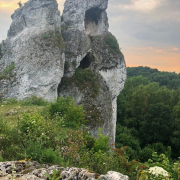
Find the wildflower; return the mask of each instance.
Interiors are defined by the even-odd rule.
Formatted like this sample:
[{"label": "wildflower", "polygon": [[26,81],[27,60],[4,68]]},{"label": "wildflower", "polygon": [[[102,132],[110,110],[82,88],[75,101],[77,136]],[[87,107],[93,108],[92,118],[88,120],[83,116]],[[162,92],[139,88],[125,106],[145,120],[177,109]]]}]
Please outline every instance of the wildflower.
[{"label": "wildflower", "polygon": [[157,166],[149,168],[149,172],[157,177],[160,175],[165,176],[163,177],[168,177],[168,172],[162,168]]}]

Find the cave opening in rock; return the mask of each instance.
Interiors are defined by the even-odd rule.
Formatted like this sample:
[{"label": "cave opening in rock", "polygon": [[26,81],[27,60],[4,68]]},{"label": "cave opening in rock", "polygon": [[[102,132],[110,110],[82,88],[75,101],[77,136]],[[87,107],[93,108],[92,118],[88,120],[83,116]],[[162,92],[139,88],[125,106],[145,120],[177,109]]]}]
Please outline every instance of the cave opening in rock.
[{"label": "cave opening in rock", "polygon": [[93,60],[93,58],[91,54],[89,52],[82,60],[80,63],[80,64],[79,68],[84,69],[89,68]]},{"label": "cave opening in rock", "polygon": [[87,10],[85,14],[85,30],[86,34],[90,35],[94,35],[98,33],[99,25],[101,17],[102,10],[101,10],[97,8],[92,8],[88,10]]}]

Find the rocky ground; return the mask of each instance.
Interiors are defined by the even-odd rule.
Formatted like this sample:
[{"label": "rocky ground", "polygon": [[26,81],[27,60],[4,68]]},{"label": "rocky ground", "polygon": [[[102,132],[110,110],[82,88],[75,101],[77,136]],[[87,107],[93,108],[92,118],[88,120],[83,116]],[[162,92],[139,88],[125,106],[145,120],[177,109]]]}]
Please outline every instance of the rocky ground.
[{"label": "rocky ground", "polygon": [[8,179],[17,180],[46,180],[50,179],[54,180],[58,177],[51,178],[48,178],[48,174],[52,177],[53,177],[53,173],[56,171],[57,172],[57,176],[61,177],[61,179],[66,180],[93,180],[97,179],[110,180],[129,180],[128,176],[122,174],[117,172],[112,171],[108,171],[106,175],[101,175],[97,173],[95,173],[83,168],[69,167],[65,168],[55,165],[39,164],[38,162],[34,161],[12,161],[10,162],[0,162],[0,180],[10,180]]}]

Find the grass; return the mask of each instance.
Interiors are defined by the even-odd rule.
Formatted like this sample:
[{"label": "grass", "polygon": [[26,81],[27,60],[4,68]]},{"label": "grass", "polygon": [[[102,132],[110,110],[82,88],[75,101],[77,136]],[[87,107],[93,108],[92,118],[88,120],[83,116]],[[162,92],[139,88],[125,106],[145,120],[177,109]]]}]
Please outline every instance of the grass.
[{"label": "grass", "polygon": [[[19,102],[13,103],[9,101],[5,101],[0,103],[0,115],[4,120],[4,121],[8,123],[8,125],[12,127],[16,125],[19,117],[24,113],[34,113],[32,114],[40,112],[43,108],[43,106],[31,105],[27,106],[23,106],[22,103],[23,102]],[[9,113],[12,112],[12,114]]]}]

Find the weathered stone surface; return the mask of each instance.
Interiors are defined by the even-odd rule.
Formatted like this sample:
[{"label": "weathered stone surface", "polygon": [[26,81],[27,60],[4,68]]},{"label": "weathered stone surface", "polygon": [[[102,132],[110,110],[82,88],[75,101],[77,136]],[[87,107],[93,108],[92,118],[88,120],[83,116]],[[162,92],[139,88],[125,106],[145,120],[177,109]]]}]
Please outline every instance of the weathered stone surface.
[{"label": "weathered stone surface", "polygon": [[[66,47],[65,56],[66,54],[65,71],[64,77],[59,89],[59,95],[64,96],[71,96],[75,99],[75,103],[83,105],[85,111],[86,117],[89,121],[87,124],[93,136],[97,136],[98,127],[103,127],[102,133],[110,137],[110,143],[115,143],[115,135],[117,110],[117,105],[116,101],[119,94],[123,89],[126,77],[126,67],[124,57],[119,48],[117,41],[113,35],[108,32],[108,20],[106,10],[108,4],[108,0],[78,0],[74,1],[70,0],[66,0],[62,18],[62,33]],[[78,77],[83,77],[87,76],[92,78],[84,78],[84,81]],[[88,73],[89,69],[92,73]]]},{"label": "weathered stone surface", "polygon": [[42,97],[48,100],[53,100],[57,98],[57,88],[60,82],[64,72],[64,65],[65,57],[63,51],[64,47],[63,40],[61,36],[61,23],[60,14],[56,0],[29,0],[25,5],[20,8],[16,10],[12,16],[12,23],[8,33],[7,39],[3,43],[2,50],[3,56],[0,60],[0,74],[5,76],[0,78],[0,92],[7,98],[13,97],[19,99],[23,99],[32,95]]},{"label": "weathered stone surface", "polygon": [[99,176],[99,179],[106,180],[129,180],[129,177],[126,175],[124,175],[120,173],[113,171],[109,171],[109,173],[108,171],[106,175],[103,175]]},{"label": "weathered stone surface", "polygon": [[[63,37],[66,43],[66,65],[69,67],[66,70],[65,75],[68,76],[72,76],[74,71],[79,65],[81,60],[85,57],[91,46],[91,42],[89,36],[87,35],[99,35],[107,33],[109,25],[108,24],[108,20],[106,10],[108,2],[108,0],[79,0],[75,1],[71,0],[66,0],[65,4],[64,5],[64,9],[62,19],[62,27]],[[73,62],[77,62],[75,66],[72,65]]]},{"label": "weathered stone surface", "polygon": [[46,164],[39,164],[38,162],[32,161],[13,161],[11,162],[0,162],[0,180],[8,180],[12,178],[12,177],[16,180],[46,180],[48,179],[46,175],[46,173],[52,176],[54,170],[59,171],[59,177],[60,175],[62,180],[93,180],[97,179],[112,180],[129,180],[128,176],[125,176],[120,173],[112,171],[110,171],[105,175],[100,175],[83,168],[69,167],[64,168],[56,165],[50,166]]}]

